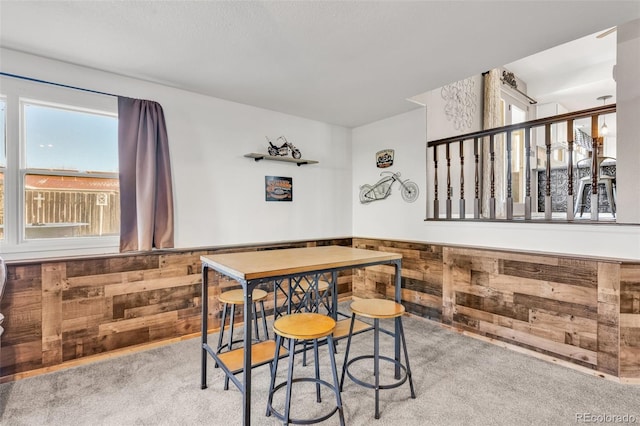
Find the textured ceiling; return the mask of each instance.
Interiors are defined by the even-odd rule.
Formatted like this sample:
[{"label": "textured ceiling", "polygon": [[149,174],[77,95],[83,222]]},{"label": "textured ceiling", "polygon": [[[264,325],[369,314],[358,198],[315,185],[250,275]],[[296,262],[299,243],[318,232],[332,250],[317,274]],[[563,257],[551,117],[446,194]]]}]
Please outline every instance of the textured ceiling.
[{"label": "textured ceiling", "polygon": [[[12,1],[0,0],[0,46],[7,48],[152,81],[225,99],[335,124],[353,127],[404,112],[415,107],[407,98],[584,36],[640,17],[640,1],[412,1],[309,1],[303,2],[189,1]],[[0,61],[3,71],[11,66]]]}]

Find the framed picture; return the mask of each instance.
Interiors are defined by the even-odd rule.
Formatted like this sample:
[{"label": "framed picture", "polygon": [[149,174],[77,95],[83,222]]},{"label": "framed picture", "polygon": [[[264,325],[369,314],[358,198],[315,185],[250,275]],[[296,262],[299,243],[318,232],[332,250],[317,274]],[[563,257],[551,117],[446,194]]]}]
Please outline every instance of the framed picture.
[{"label": "framed picture", "polygon": [[292,185],[292,177],[265,176],[265,201],[287,201],[291,202],[293,198]]},{"label": "framed picture", "polygon": [[389,167],[393,165],[394,155],[394,149],[387,149],[376,152],[376,164],[378,168],[385,168]]}]

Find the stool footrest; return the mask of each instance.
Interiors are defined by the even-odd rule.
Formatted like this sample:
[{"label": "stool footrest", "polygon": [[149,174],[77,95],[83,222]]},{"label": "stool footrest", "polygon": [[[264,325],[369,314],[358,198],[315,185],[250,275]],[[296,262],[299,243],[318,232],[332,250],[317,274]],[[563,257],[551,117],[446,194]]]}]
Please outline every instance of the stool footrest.
[{"label": "stool footrest", "polygon": [[[406,368],[401,362],[389,357],[385,356],[378,356],[379,360],[389,362],[399,367],[403,371],[403,375],[395,382],[387,384],[379,384],[377,389],[390,389],[398,387],[405,383],[408,377]],[[355,362],[360,361],[366,359],[374,359],[374,355],[362,355],[364,356],[359,356],[348,361],[346,365],[346,374],[356,383],[364,387],[372,389],[376,388],[374,384],[360,380],[353,376],[349,370],[349,366]]]},{"label": "stool footrest", "polygon": [[[275,351],[275,341],[270,340],[251,345],[252,364],[252,368],[271,362],[273,360]],[[234,374],[243,371],[244,363],[244,348],[240,348],[225,352],[218,355],[219,360]],[[279,352],[279,357],[283,357],[287,355],[287,349],[281,346]]]},{"label": "stool footrest", "polygon": [[[348,337],[349,333],[351,318],[349,318],[340,320],[336,322],[336,326],[334,330],[333,335],[334,340],[342,339],[343,338]],[[357,334],[373,329],[372,325],[356,319],[354,324],[353,335]]]},{"label": "stool footrest", "polygon": [[[220,354],[223,353],[228,352],[229,343],[224,343],[224,344],[217,348],[216,349],[216,353]],[[243,339],[232,340],[232,345],[239,345],[244,343]],[[262,342],[264,341],[259,339],[256,338],[252,339],[254,345]],[[241,347],[239,347],[235,349],[231,349],[234,350],[241,349]],[[224,350],[227,349],[227,351]]]},{"label": "stool footrest", "polygon": [[[310,419],[300,419],[290,418],[288,423],[297,424],[310,424],[319,423],[330,418],[338,411],[339,407],[335,406],[329,413],[319,417]],[[291,380],[291,383],[306,382],[316,383],[326,387],[335,393],[337,393],[337,388],[324,380],[307,377],[299,377]],[[270,403],[268,403],[268,412],[280,420],[285,421],[285,416],[274,409]],[[275,386],[272,392],[273,393],[286,386],[287,382],[285,381]]]}]

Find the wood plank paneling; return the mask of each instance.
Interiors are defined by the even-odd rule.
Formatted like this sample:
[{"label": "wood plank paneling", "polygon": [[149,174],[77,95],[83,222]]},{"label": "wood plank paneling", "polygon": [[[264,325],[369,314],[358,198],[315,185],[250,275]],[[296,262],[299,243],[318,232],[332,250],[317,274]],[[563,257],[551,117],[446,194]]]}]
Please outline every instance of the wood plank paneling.
[{"label": "wood plank paneling", "polygon": [[63,317],[62,308],[62,291],[63,287],[62,283],[66,276],[66,263],[46,263],[42,265],[42,361],[44,366],[59,364],[62,360],[62,328],[61,326]]},{"label": "wood plank paneling", "polygon": [[[188,335],[200,332],[201,310],[201,255],[225,251],[239,251],[325,245],[352,245],[352,239],[346,238],[208,250],[159,252],[143,254],[106,256],[96,258],[47,261],[8,265],[8,282],[0,308],[5,317],[2,341],[0,378],[122,348]],[[217,297],[221,289],[239,287],[238,282],[221,278],[211,270],[210,283],[209,327],[213,331],[220,326],[220,306]],[[339,290],[351,294],[351,271],[340,271],[338,278]],[[273,309],[272,287],[265,285],[270,295],[266,303],[267,310]],[[378,286],[384,291],[387,277],[382,273]],[[242,310],[238,309],[237,322],[242,321]]]},{"label": "wood plank paneling", "polygon": [[[135,345],[199,333],[201,308],[201,254],[337,244],[403,254],[402,281],[402,300],[408,312],[492,339],[623,378],[640,379],[640,264],[563,256],[446,246],[424,243],[354,238],[277,244],[208,250],[165,252],[75,260],[9,265],[9,281],[0,308],[5,316],[0,377]],[[338,275],[339,292],[344,296],[393,298],[394,292],[394,268],[386,265],[342,271]],[[237,283],[210,271],[209,325],[212,331],[219,327],[221,306],[216,296],[223,290],[239,287]],[[268,312],[273,309],[273,293],[269,284],[264,284],[269,296],[265,304]],[[236,320],[242,321],[242,312],[239,308]]]},{"label": "wood plank paneling", "polygon": [[620,341],[619,337],[620,327],[620,264],[604,263],[600,262],[597,271],[598,283],[597,287],[598,293],[598,338],[597,342],[598,354],[598,370],[610,374],[618,376],[619,372],[619,359]]},{"label": "wood plank paneling", "polygon": [[620,270],[620,376],[628,378],[640,379],[640,265],[628,265],[622,264]]},{"label": "wood plank paneling", "polygon": [[529,261],[500,260],[500,273],[507,276],[526,278],[539,281],[549,281],[559,283],[570,284],[576,286],[583,286],[593,288],[597,288],[597,269],[595,263],[580,262],[577,267],[570,264],[564,265],[550,265],[542,263],[537,263]]},{"label": "wood plank paneling", "polygon": [[[406,255],[407,259],[403,258],[403,302],[410,313],[434,319],[433,312],[440,300],[440,321],[456,328],[515,345],[596,370],[623,377],[640,378],[640,266],[633,264],[619,266],[622,262],[535,253],[515,252],[366,239],[354,239],[354,246],[379,250],[395,250]],[[380,289],[372,285],[372,281],[383,282],[377,273],[375,279],[368,279],[369,270],[360,272],[361,277],[354,281],[354,295],[361,297],[380,297]],[[387,289],[387,296],[394,294]]]}]

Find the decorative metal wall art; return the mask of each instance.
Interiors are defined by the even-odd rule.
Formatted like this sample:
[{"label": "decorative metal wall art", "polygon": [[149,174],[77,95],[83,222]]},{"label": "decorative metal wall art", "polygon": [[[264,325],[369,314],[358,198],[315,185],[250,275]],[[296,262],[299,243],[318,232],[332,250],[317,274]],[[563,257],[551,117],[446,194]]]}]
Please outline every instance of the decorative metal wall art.
[{"label": "decorative metal wall art", "polygon": [[293,197],[292,184],[292,177],[265,176],[265,201],[292,201]]},{"label": "decorative metal wall art", "polygon": [[387,149],[376,152],[376,164],[378,168],[385,168],[389,167],[393,165],[394,155],[394,149]]},{"label": "decorative metal wall art", "polygon": [[[267,136],[266,138],[269,144],[268,149],[269,155],[274,156],[285,156],[289,155],[290,150],[291,154],[294,159],[301,159],[301,151],[292,144],[288,142],[284,136],[281,136],[276,139],[276,144],[271,142]],[[282,146],[277,146],[278,141],[282,141]]]},{"label": "decorative metal wall art", "polygon": [[477,96],[473,89],[475,84],[473,78],[468,78],[442,87],[441,92],[442,99],[446,101],[444,111],[448,121],[452,121],[455,129],[461,131],[471,128],[477,107]]},{"label": "decorative metal wall art", "polygon": [[400,172],[395,173],[393,172],[385,171],[380,174],[381,176],[386,175],[373,185],[365,184],[360,187],[360,202],[363,204],[367,204],[373,201],[386,199],[391,193],[392,186],[395,182],[399,182],[402,198],[407,202],[413,202],[418,198],[419,192],[419,188],[417,184],[409,180],[401,180],[400,177],[401,176]]}]

